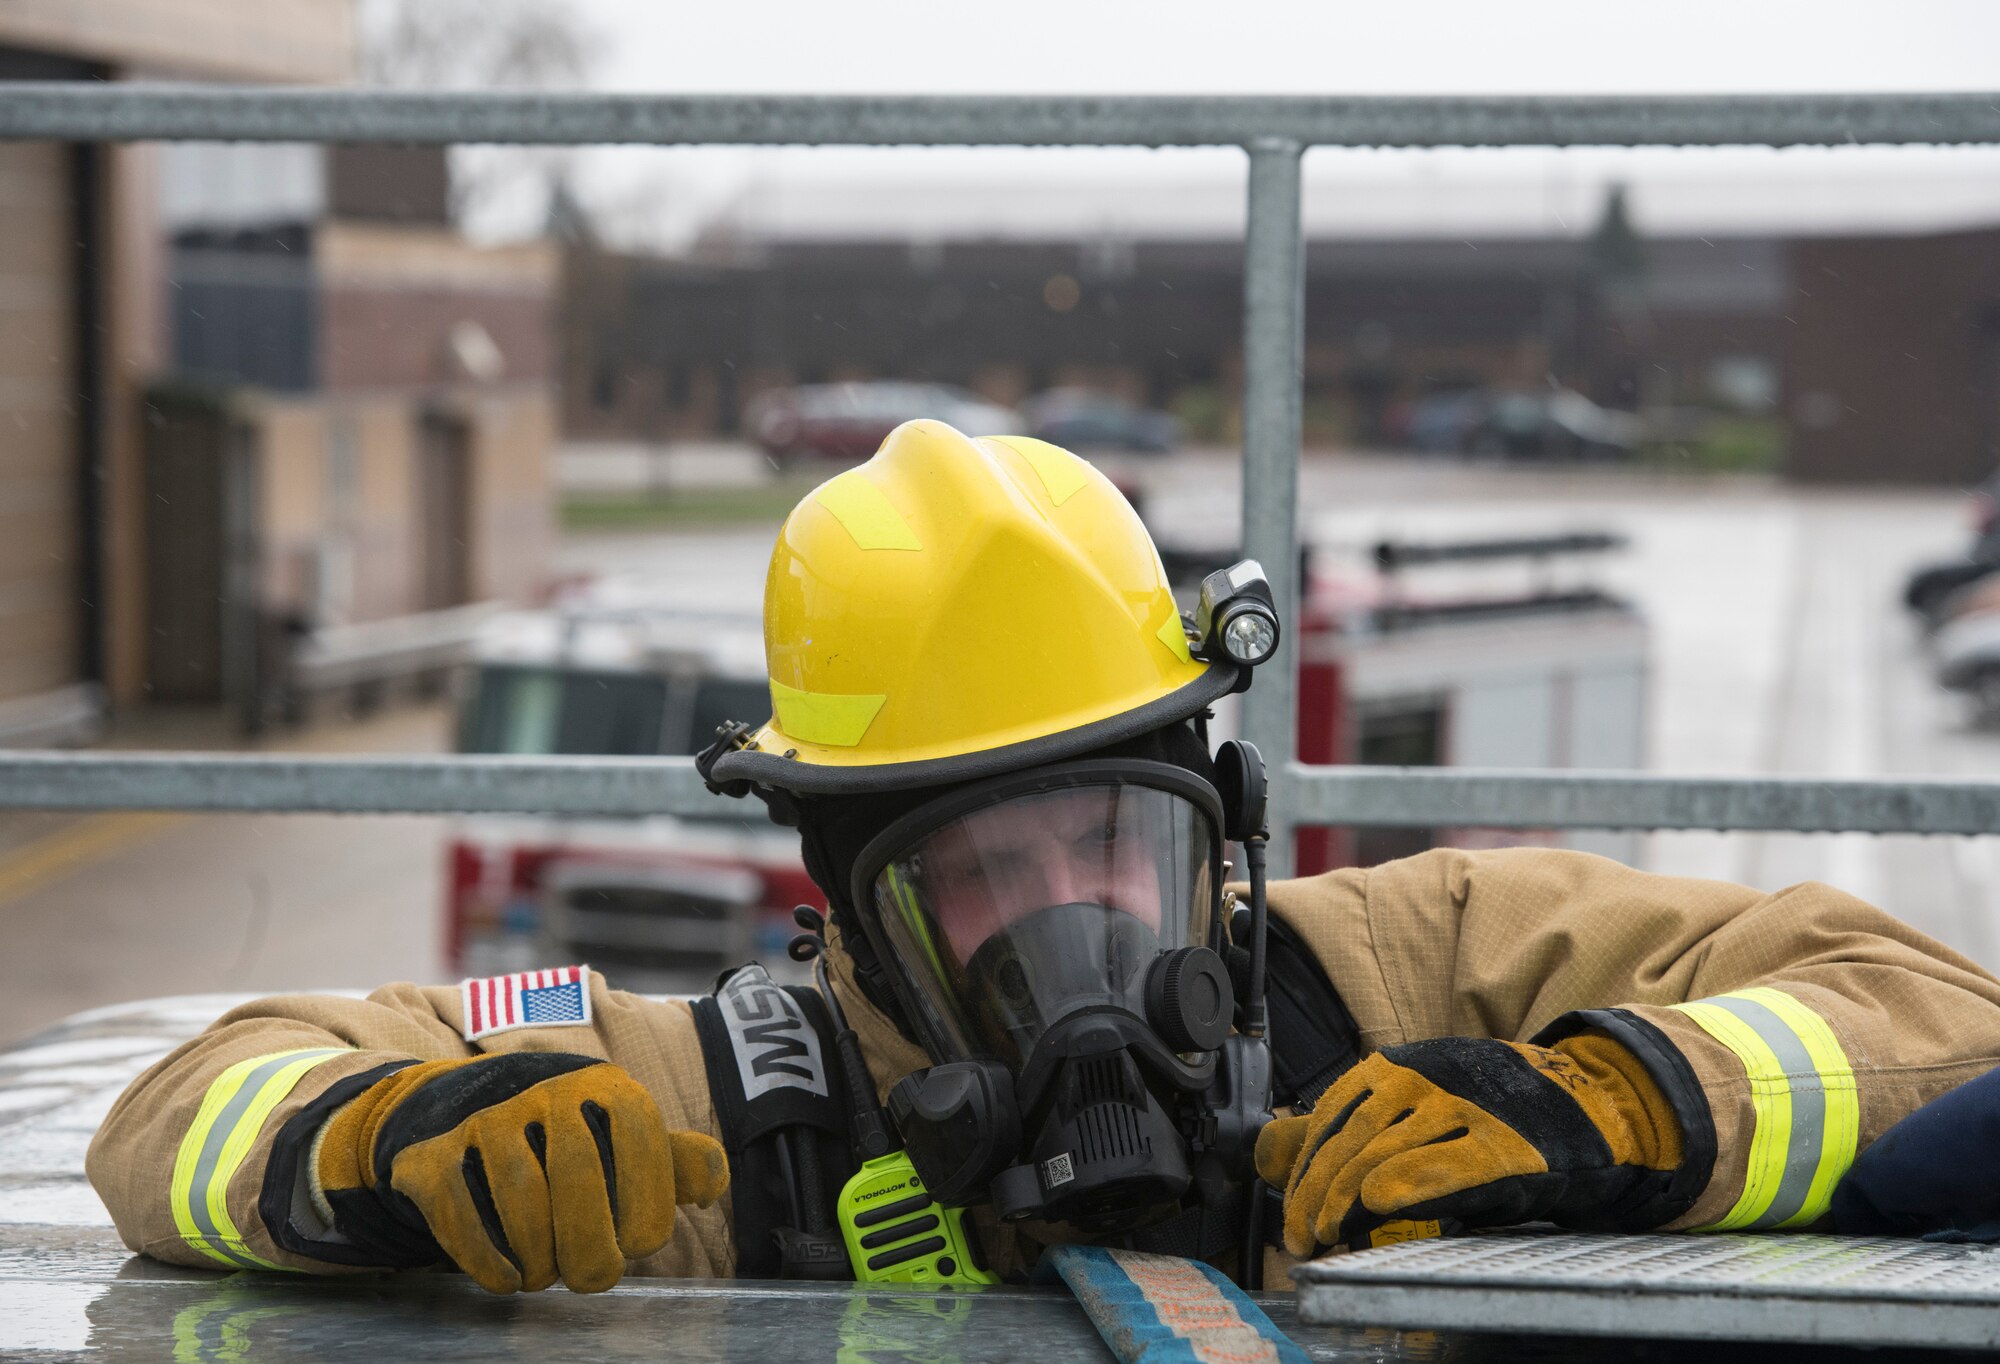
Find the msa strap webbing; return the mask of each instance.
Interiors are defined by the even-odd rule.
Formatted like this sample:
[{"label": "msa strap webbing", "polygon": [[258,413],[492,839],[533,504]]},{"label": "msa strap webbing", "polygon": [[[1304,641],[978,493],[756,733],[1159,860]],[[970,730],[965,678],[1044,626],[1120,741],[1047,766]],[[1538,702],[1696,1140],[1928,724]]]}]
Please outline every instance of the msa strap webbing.
[{"label": "msa strap webbing", "polygon": [[[1267,990],[1274,1084],[1273,1101],[1278,1107],[1293,1106],[1301,1112],[1310,1110],[1324,1091],[1361,1058],[1358,1026],[1316,958],[1290,927],[1274,915],[1269,918],[1266,961]],[[1247,986],[1247,975],[1237,982],[1240,999]],[[1241,963],[1247,974],[1247,952]]]},{"label": "msa strap webbing", "polygon": [[1067,1245],[1049,1248],[1034,1273],[1036,1283],[1060,1281],[1069,1288],[1120,1364],[1307,1364],[1308,1355],[1281,1332],[1261,1309],[1219,1271],[1198,1261],[1103,1247]]},{"label": "msa strap webbing", "polygon": [[780,1258],[777,1234],[832,1228],[834,1196],[856,1166],[847,1131],[848,1105],[839,1067],[834,1065],[830,1017],[815,990],[779,987],[762,967],[753,963],[730,974],[713,994],[693,1001],[693,1015],[732,1176],[732,1219],[739,1277],[768,1277],[799,1269]]}]

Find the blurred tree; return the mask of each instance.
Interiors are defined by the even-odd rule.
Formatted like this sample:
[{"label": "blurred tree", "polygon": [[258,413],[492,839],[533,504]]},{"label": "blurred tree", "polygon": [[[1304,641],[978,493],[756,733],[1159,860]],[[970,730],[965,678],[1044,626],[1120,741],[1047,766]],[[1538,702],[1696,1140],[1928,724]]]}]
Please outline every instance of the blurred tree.
[{"label": "blurred tree", "polygon": [[1665,372],[1645,364],[1655,338],[1647,295],[1649,266],[1645,244],[1633,221],[1625,185],[1615,183],[1608,188],[1601,213],[1587,245],[1587,267],[1594,281],[1599,320],[1595,336],[1586,349],[1586,393],[1600,403],[1627,410],[1667,402],[1671,394],[1647,384],[1643,377]]},{"label": "blurred tree", "polygon": [[1626,186],[1614,183],[1608,188],[1601,213],[1590,237],[1589,256],[1591,266],[1614,309],[1622,313],[1643,311],[1648,265],[1646,246],[1632,221]]},{"label": "blurred tree", "polygon": [[[361,72],[365,83],[389,88],[455,90],[573,90],[585,87],[603,40],[566,0],[363,0]],[[573,175],[578,149],[567,147],[460,147],[452,149],[452,202],[455,221],[474,230],[536,229],[547,221],[550,196]]]}]

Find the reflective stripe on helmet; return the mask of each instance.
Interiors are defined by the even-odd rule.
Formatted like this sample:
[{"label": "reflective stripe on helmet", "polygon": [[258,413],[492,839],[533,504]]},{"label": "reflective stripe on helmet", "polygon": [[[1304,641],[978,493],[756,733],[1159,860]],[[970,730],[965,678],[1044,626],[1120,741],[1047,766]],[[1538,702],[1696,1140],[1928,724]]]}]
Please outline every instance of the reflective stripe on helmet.
[{"label": "reflective stripe on helmet", "polygon": [[1186,627],[1177,613],[1170,616],[1155,633],[1160,640],[1176,658],[1183,662],[1191,662],[1192,658],[1186,632]]},{"label": "reflective stripe on helmet", "polygon": [[1052,444],[1034,438],[1001,436],[989,438],[995,443],[1007,447],[1021,456],[1035,472],[1053,504],[1060,507],[1090,482],[1081,461],[1071,453]]},{"label": "reflective stripe on helmet", "polygon": [[854,471],[849,471],[821,486],[813,495],[813,500],[833,516],[862,550],[922,550],[922,545],[908,523],[880,488]]},{"label": "reflective stripe on helmet", "polygon": [[327,1059],[349,1053],[348,1048],[291,1050],[253,1058],[230,1066],[210,1085],[196,1116],[180,1144],[170,1188],[170,1207],[182,1239],[192,1248],[231,1268],[283,1268],[251,1252],[230,1216],[226,1203],[230,1181],[245,1160],[271,1111],[290,1093],[304,1074]]},{"label": "reflective stripe on helmet", "polygon": [[787,736],[807,742],[836,747],[852,747],[859,744],[887,699],[886,695],[847,695],[808,692],[788,686],[774,678],[769,680],[774,715]]},{"label": "reflective stripe on helmet", "polygon": [[1703,1230],[1765,1229],[1808,1225],[1826,1213],[1836,1184],[1855,1159],[1859,1126],[1859,1099],[1852,1070],[1840,1044],[1823,1018],[1783,990],[1757,987],[1676,1006],[1740,1059],[1748,1076],[1754,1121],[1743,1191],[1730,1212]]}]

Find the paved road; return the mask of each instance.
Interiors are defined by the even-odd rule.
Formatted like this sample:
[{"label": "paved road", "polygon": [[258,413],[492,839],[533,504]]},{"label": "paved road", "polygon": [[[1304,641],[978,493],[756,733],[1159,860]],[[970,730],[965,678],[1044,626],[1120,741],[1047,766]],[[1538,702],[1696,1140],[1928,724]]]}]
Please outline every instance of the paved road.
[{"label": "paved road", "polygon": [[[1357,551],[1383,532],[1414,536],[1605,527],[1626,531],[1633,546],[1601,573],[1643,606],[1653,626],[1651,766],[1681,772],[1992,773],[2000,770],[2000,736],[1971,730],[1955,700],[1930,686],[1915,636],[1894,603],[1908,566],[1954,547],[1965,530],[1959,499],[1945,492],[1801,492],[1763,483],[1713,483],[1366,460],[1313,459],[1301,478],[1303,514],[1317,541]],[[426,818],[102,816],[84,820],[7,820],[0,832],[0,1041],[73,1010],[150,993],[355,986],[436,974],[443,823]],[[1644,860],[1657,870],[1732,878],[1772,888],[1814,876],[1863,893],[1991,966],[2000,967],[2000,840],[1674,834],[1648,839]],[[708,605],[757,609],[773,526],[699,534],[597,536],[564,546],[562,568],[664,573],[698,588]],[[1233,542],[1236,520],[1234,460],[1201,452],[1141,466],[1152,519],[1165,537]],[[434,750],[445,741],[442,716],[419,712],[314,736],[312,743],[349,749]]]},{"label": "paved road", "polygon": [[[76,818],[10,817],[0,829],[7,850],[0,853],[0,1044],[74,1011],[148,995],[372,986],[393,979],[436,979],[441,971],[439,936],[444,822],[423,817],[205,816],[122,812]],[[360,725],[318,733],[286,747],[328,751],[426,751],[441,748],[447,730],[441,710],[403,711]],[[176,733],[154,744],[195,737]]]}]

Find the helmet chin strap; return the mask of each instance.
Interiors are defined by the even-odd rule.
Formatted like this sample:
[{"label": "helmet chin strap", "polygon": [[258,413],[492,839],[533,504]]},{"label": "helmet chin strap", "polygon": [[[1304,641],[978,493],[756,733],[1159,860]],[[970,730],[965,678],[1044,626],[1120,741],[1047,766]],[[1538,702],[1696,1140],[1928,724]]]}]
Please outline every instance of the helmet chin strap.
[{"label": "helmet chin strap", "polygon": [[865,998],[888,1019],[902,1037],[921,1048],[922,1044],[909,1023],[888,973],[873,942],[859,926],[858,917],[850,911],[835,915],[835,920],[841,931],[841,942],[853,963],[855,978]]}]

